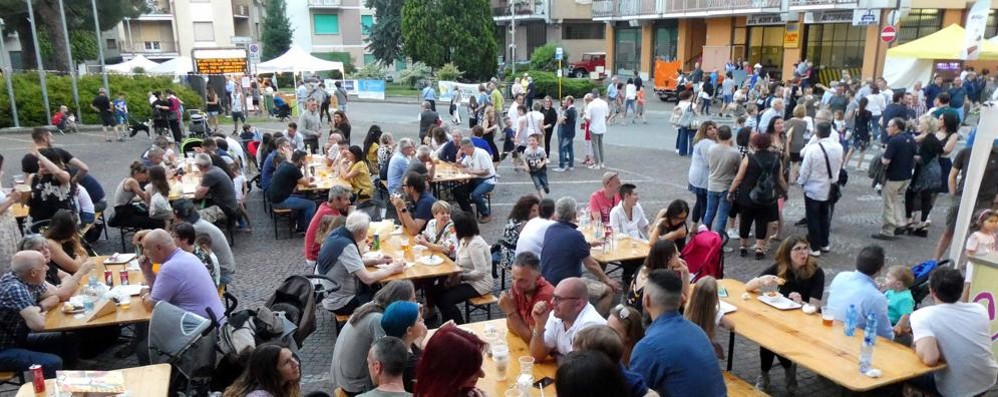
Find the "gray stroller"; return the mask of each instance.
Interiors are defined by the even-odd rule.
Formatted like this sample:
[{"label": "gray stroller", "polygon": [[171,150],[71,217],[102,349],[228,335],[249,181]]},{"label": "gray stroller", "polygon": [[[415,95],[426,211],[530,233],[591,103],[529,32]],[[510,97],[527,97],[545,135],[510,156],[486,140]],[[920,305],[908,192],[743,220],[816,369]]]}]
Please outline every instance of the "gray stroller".
[{"label": "gray stroller", "polygon": [[165,301],[159,301],[154,308],[150,322],[148,343],[150,362],[154,364],[169,363],[174,370],[174,376],[171,380],[171,395],[177,395],[178,392],[188,396],[197,396],[208,395],[209,385],[216,363],[216,346],[218,326],[214,314],[209,311],[210,320],[177,307]]}]

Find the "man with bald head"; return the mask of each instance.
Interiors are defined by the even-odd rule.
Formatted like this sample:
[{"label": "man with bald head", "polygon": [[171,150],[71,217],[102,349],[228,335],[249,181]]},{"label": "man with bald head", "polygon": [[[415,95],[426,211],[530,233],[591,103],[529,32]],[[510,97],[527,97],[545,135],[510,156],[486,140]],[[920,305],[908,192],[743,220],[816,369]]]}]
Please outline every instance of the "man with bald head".
[{"label": "man with bald head", "polygon": [[[224,309],[212,278],[204,264],[194,255],[178,248],[170,234],[162,229],[156,229],[147,233],[140,241],[143,255],[139,260],[140,267],[150,290],[142,294],[143,305],[151,311],[157,302],[166,301],[175,306],[208,319],[207,309],[210,308],[217,317],[223,316]],[[158,274],[152,271],[152,263],[161,263]]]},{"label": "man with bald head", "polygon": [[41,333],[45,326],[45,316],[43,312],[57,306],[60,300],[46,284],[45,277],[48,266],[43,254],[37,251],[20,251],[13,256],[9,272],[0,277],[0,371],[12,371],[23,372],[32,364],[41,364],[46,378],[54,378],[56,370],[62,370],[64,361],[70,363],[76,360],[78,350],[75,337],[70,334],[52,333]]},{"label": "man with bald head", "polygon": [[534,320],[534,324],[529,343],[531,355],[538,361],[546,359],[549,355],[555,357],[571,353],[575,335],[578,331],[593,325],[605,325],[606,321],[589,302],[587,284],[582,278],[571,277],[564,279],[557,284],[551,302],[541,301],[536,303],[531,314]]}]

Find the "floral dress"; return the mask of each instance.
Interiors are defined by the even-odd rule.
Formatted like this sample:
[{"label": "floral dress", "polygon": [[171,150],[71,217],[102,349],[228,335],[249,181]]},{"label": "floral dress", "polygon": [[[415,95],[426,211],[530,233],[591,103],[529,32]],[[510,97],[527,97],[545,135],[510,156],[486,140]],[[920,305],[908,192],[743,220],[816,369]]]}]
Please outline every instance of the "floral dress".
[{"label": "floral dress", "polygon": [[445,254],[452,259],[454,259],[456,254],[457,241],[453,221],[443,226],[442,230],[438,228],[437,221],[436,219],[430,219],[422,233],[428,242],[446,247],[446,251]]},{"label": "floral dress", "polygon": [[[16,251],[16,244],[20,238],[20,234],[18,228],[17,223],[10,208],[0,214],[0,266],[5,271],[9,264],[11,258]],[[0,189],[0,202],[6,201],[7,195]]]},{"label": "floral dress", "polygon": [[521,220],[509,219],[504,228],[502,237],[499,241],[500,249],[500,265],[504,268],[511,266],[515,258],[516,253],[515,252],[516,246],[522,227],[526,221]]}]

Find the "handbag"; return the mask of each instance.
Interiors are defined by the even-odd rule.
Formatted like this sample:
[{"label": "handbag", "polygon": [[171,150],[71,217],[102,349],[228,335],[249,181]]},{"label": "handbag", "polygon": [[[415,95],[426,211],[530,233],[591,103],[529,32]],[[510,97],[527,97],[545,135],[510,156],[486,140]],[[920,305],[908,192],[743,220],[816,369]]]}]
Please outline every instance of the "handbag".
[{"label": "handbag", "polygon": [[912,185],[912,190],[916,192],[929,191],[933,192],[938,191],[942,184],[942,168],[938,156],[937,156],[922,165],[918,172],[918,176]]},{"label": "handbag", "polygon": [[[831,204],[837,203],[842,196],[842,193],[839,185],[837,181],[834,183],[830,183],[830,190],[828,200]],[[829,176],[830,182],[832,175],[832,168],[831,170],[829,158],[823,146],[819,142],[819,148],[823,151],[826,166],[826,170]]]},{"label": "handbag", "polygon": [[689,106],[683,110],[677,124],[678,127],[693,128],[693,125],[699,126],[699,122],[695,120],[695,115],[693,109],[694,103],[691,101]]}]

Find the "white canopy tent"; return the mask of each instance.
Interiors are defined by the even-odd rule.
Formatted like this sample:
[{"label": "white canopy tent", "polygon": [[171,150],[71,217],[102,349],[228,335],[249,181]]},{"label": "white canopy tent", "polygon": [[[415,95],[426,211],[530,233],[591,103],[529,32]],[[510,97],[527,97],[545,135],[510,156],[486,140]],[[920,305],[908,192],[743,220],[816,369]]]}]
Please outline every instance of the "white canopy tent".
[{"label": "white canopy tent", "polygon": [[292,46],[287,52],[276,58],[256,65],[256,73],[295,72],[293,73],[322,71],[331,70],[339,70],[342,74],[345,71],[343,63],[339,62],[324,60],[316,57],[296,46]]},{"label": "white canopy tent", "polygon": [[135,68],[141,68],[145,71],[148,71],[153,68],[158,66],[159,64],[146,58],[142,55],[138,55],[129,61],[128,61],[117,64],[104,66],[107,70],[107,71],[119,73],[132,73]]},{"label": "white canopy tent", "polygon": [[191,57],[181,56],[169,60],[147,70],[148,73],[155,74],[169,74],[175,76],[187,75],[188,73],[193,72],[193,63]]}]

